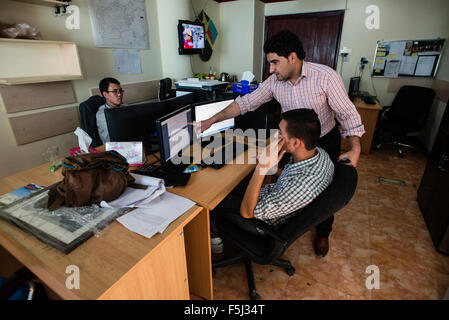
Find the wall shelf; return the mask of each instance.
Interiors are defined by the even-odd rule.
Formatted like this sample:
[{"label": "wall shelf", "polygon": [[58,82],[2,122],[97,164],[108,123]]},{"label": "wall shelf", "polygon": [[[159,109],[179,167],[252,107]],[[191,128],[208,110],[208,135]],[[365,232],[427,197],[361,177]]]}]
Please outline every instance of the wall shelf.
[{"label": "wall shelf", "polygon": [[70,80],[75,80],[83,78],[76,44],[71,42],[55,41],[14,39],[0,38],[0,56],[3,56],[0,60],[0,84],[12,85]]},{"label": "wall shelf", "polygon": [[67,2],[52,0],[13,0],[11,1],[21,2],[39,5],[51,7],[67,5],[70,5],[71,3],[72,2]]}]

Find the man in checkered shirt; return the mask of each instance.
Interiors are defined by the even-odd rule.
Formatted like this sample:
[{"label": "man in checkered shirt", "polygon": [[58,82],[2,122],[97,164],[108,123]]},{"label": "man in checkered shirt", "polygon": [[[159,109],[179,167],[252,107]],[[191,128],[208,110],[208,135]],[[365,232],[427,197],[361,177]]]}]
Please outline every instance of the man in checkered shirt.
[{"label": "man in checkered shirt", "polygon": [[[279,125],[279,137],[266,148],[258,157],[259,161],[248,185],[240,205],[240,215],[235,209],[236,199],[226,199],[231,205],[222,204],[215,214],[226,214],[227,218],[244,230],[257,235],[263,235],[263,231],[252,224],[246,219],[257,218],[275,227],[289,219],[293,213],[309,204],[323,191],[329,186],[332,181],[334,170],[334,165],[326,151],[316,146],[321,130],[320,123],[316,113],[312,110],[306,109],[297,109],[288,111],[282,114],[282,119]],[[276,183],[266,185],[262,187],[265,176],[274,169],[285,153],[290,155],[290,160],[281,171]]]},{"label": "man in checkered shirt", "polygon": [[[360,138],[365,132],[360,116],[347,94],[341,77],[330,67],[323,65],[304,61],[305,55],[301,42],[296,35],[289,31],[281,31],[264,43],[264,51],[269,62],[272,75],[259,85],[258,89],[251,93],[240,97],[219,113],[200,123],[201,131],[208,129],[212,124],[253,111],[266,102],[275,99],[280,103],[283,112],[290,110],[303,108],[315,110],[321,123],[321,134],[317,146],[326,150],[333,161],[344,160],[349,161],[349,165],[356,167],[360,156]],[[332,228],[334,217],[332,216],[317,226],[317,237],[314,244],[316,255],[325,256],[329,248],[328,238]],[[341,137],[347,138],[351,147],[347,152],[340,154]],[[341,126],[341,134],[339,131],[336,120]]]}]

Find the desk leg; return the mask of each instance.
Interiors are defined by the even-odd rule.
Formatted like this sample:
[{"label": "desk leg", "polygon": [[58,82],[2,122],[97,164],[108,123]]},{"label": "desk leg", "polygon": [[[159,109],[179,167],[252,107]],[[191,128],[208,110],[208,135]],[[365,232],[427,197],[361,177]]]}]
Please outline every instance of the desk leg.
[{"label": "desk leg", "polygon": [[184,235],[186,252],[189,287],[190,292],[200,297],[211,300],[213,299],[213,289],[211,263],[210,238],[209,211],[210,210],[204,209],[197,216],[184,227]]}]

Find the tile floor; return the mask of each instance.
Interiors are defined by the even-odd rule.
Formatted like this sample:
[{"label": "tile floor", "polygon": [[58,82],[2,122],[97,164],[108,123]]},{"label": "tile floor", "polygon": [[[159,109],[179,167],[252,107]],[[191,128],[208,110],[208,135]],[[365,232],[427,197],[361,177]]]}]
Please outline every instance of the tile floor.
[{"label": "tile floor", "polygon": [[[296,241],[283,256],[291,261],[297,272],[291,278],[280,268],[253,264],[257,290],[262,299],[333,299],[441,299],[449,286],[449,257],[436,252],[416,200],[418,186],[426,164],[426,155],[407,152],[405,158],[399,158],[393,149],[386,147],[381,152],[374,150],[370,155],[362,155],[358,166],[359,182],[356,192],[351,202],[343,209],[335,215],[334,229],[330,237],[330,251],[325,258],[315,257],[312,245],[315,231],[310,231]],[[214,278],[214,299],[249,299],[244,265],[234,265],[218,269]],[[366,280],[373,272],[367,273],[366,268],[373,264],[379,268],[380,289],[366,289]],[[378,181],[379,176],[406,181],[404,186]]]}]

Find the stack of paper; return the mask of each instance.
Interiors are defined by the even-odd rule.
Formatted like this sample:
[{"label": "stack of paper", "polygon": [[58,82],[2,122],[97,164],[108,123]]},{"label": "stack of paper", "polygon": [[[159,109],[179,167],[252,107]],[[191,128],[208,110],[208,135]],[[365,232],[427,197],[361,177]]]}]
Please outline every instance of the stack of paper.
[{"label": "stack of paper", "polygon": [[141,175],[130,173],[135,179],[135,183],[147,186],[147,189],[137,189],[128,187],[122,195],[118,198],[108,203],[103,200],[100,204],[101,207],[112,207],[116,208],[129,207],[145,207],[149,206],[150,202],[165,192],[164,180],[148,176]]},{"label": "stack of paper", "polygon": [[145,237],[150,238],[157,233],[162,233],[168,226],[172,222],[193,206],[195,203],[190,200],[180,196],[166,192],[154,200],[145,208],[138,208],[118,218],[116,220],[130,230]]}]

